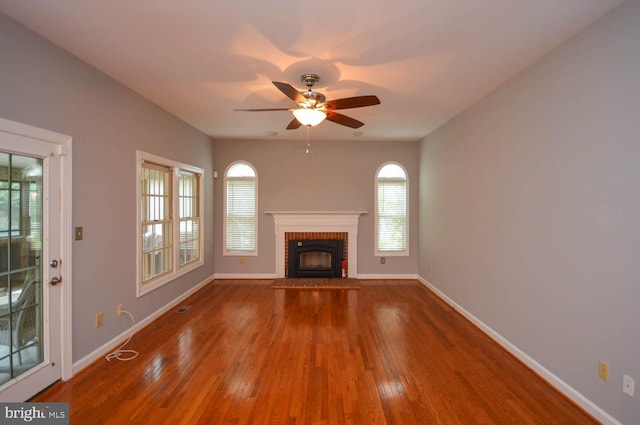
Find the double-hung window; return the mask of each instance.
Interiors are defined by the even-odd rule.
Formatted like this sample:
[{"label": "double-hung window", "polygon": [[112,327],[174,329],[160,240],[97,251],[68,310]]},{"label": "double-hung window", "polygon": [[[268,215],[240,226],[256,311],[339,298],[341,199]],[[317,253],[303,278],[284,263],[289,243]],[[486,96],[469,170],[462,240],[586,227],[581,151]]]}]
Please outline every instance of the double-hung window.
[{"label": "double-hung window", "polygon": [[202,193],[201,182],[203,175],[202,169],[146,153],[137,151],[138,173],[138,242],[137,247],[138,265],[137,294],[141,296],[204,264],[202,249],[203,228],[201,224],[202,208]]},{"label": "double-hung window", "polygon": [[386,163],[381,166],[376,174],[375,191],[376,213],[375,221],[376,251],[376,256],[398,256],[409,255],[408,244],[408,182],[406,170],[399,164],[395,163]]},{"label": "double-hung window", "polygon": [[225,194],[224,203],[224,255],[239,255],[248,256],[257,255],[257,174],[254,167],[247,162],[239,161],[230,165],[225,172],[224,189]]}]

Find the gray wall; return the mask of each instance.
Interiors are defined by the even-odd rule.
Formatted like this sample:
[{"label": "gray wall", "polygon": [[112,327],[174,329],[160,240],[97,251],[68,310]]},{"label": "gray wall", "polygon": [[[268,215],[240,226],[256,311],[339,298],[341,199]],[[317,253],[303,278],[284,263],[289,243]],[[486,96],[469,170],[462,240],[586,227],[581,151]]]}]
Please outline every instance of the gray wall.
[{"label": "gray wall", "polygon": [[[275,275],[275,238],[273,217],[263,211],[328,211],[363,210],[369,213],[360,217],[358,240],[358,275],[410,274],[415,276],[417,271],[417,216],[418,142],[380,142],[353,140],[341,142],[313,140],[313,130],[311,130],[311,154],[305,154],[306,141],[276,141],[272,140],[254,141],[215,141],[215,166],[220,176],[215,182],[216,234],[222,235],[222,210],[223,174],[228,165],[237,160],[244,160],[252,163],[258,172],[259,190],[258,208],[259,212],[259,241],[257,257],[245,257],[245,263],[241,264],[238,257],[222,255],[222,237],[216,238],[216,274]],[[387,257],[385,266],[380,264],[379,258],[374,257],[374,189],[375,175],[379,166],[388,161],[395,161],[403,164],[409,173],[410,209],[410,257]],[[305,139],[305,129],[300,129],[301,138]]]},{"label": "gray wall", "polygon": [[[84,240],[73,242],[73,360],[78,361],[128,328],[131,323],[115,314],[117,304],[121,303],[140,321],[214,273],[213,226],[206,228],[205,247],[206,253],[205,266],[156,291],[137,299],[136,294],[136,174],[135,153],[137,149],[201,167],[209,177],[205,183],[205,224],[213,223],[212,179],[213,161],[212,143],[209,138],[0,13],[0,117],[73,136],[73,226],[84,226]],[[95,329],[95,314],[104,311],[104,327]]]},{"label": "gray wall", "polygon": [[[425,139],[421,146],[420,173],[420,242],[419,275],[592,401],[625,424],[640,423],[640,397],[631,398],[621,392],[623,373],[631,376],[640,384],[640,143],[640,2],[635,0],[626,3]],[[608,383],[597,377],[598,359],[605,359],[611,369]]]}]

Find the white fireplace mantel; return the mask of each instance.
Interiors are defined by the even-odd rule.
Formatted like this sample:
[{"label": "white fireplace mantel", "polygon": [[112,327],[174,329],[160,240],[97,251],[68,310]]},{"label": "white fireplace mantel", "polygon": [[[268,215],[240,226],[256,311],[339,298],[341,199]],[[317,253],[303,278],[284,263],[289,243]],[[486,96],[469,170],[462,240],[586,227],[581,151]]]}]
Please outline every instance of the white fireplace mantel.
[{"label": "white fireplace mantel", "polygon": [[274,218],[276,242],[275,250],[276,256],[276,277],[285,277],[285,233],[290,232],[346,232],[348,236],[348,260],[349,277],[357,277],[357,240],[359,216],[368,213],[365,211],[265,211],[266,214],[271,214]]}]

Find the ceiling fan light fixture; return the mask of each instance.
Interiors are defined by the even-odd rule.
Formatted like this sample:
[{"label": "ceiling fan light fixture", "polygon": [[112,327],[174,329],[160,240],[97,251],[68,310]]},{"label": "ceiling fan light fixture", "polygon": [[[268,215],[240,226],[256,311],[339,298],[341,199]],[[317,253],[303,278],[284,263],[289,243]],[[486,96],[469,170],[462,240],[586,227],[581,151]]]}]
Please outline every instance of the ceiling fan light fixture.
[{"label": "ceiling fan light fixture", "polygon": [[310,109],[305,108],[301,109],[297,109],[293,111],[293,114],[298,121],[303,125],[308,126],[315,126],[319,124],[327,117],[326,113],[320,110],[316,109]]}]

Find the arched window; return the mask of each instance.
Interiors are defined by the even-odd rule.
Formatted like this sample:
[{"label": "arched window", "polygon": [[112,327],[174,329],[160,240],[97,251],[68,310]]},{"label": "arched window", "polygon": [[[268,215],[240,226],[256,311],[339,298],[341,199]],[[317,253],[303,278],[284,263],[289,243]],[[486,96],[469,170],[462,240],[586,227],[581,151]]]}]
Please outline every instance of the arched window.
[{"label": "arched window", "polygon": [[225,172],[224,189],[225,194],[224,201],[224,255],[257,255],[257,174],[254,167],[247,162],[239,161],[231,164]]},{"label": "arched window", "polygon": [[390,162],[382,165],[377,172],[375,186],[375,200],[376,206],[375,215],[376,235],[376,256],[408,255],[408,180],[406,170],[399,164]]}]

